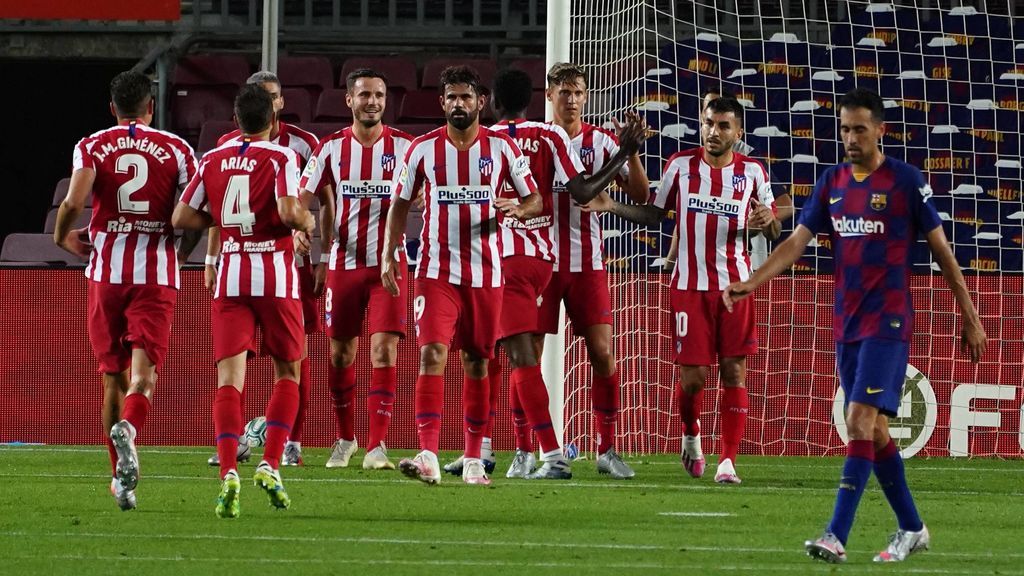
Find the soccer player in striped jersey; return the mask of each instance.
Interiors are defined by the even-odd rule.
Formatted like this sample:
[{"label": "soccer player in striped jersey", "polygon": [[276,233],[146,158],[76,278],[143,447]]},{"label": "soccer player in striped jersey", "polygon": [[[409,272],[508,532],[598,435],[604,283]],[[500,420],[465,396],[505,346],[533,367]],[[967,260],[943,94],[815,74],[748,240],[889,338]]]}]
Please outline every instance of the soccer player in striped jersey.
[{"label": "soccer player in striped jersey", "polygon": [[214,225],[220,228],[222,263],[218,271],[212,307],[211,326],[218,377],[213,413],[222,488],[215,511],[222,518],[239,516],[239,481],[236,458],[239,433],[243,425],[241,396],[245,377],[247,356],[254,351],[255,330],[259,325],[274,365],[275,383],[266,409],[267,435],[263,457],[254,474],[254,482],[266,492],[273,507],[287,508],[290,502],[279,473],[280,459],[298,408],[300,364],[306,353],[298,273],[296,268],[292,230],[312,233],[315,219],[300,200],[298,188],[299,158],[293,150],[268,142],[273,115],[271,94],[258,85],[245,85],[235,99],[235,116],[243,133],[243,140],[228,142],[206,154],[174,212],[173,221],[175,228],[200,229]]},{"label": "soccer player in striped jersey", "polygon": [[[110,84],[112,114],[117,118],[117,125],[85,137],[74,147],[72,180],[67,196],[59,207],[54,234],[55,244],[89,260],[85,273],[88,279],[89,336],[103,379],[102,417],[113,474],[111,490],[121,510],[135,509],[139,465],[135,443],[148,415],[160,365],[165,357],[179,281],[179,262],[184,262],[199,236],[191,234],[176,251],[170,220],[177,191],[185,186],[196,170],[194,152],[186,142],[175,135],[148,127],[154,112],[150,78],[135,72],[122,72]],[[92,193],[93,212],[88,229],[70,229]]]},{"label": "soccer player in striped jersey", "polygon": [[[584,338],[592,370],[592,409],[598,449],[597,470],[618,479],[633,477],[634,472],[615,452],[616,429],[620,406],[620,383],[612,347],[612,312],[607,273],[605,269],[601,227],[598,215],[581,211],[581,207],[597,196],[593,191],[570,190],[560,181],[554,188],[554,231],[558,248],[552,278],[542,296],[539,325],[540,332],[552,334],[559,332],[560,307],[563,300],[575,334]],[[581,120],[588,97],[587,79],[583,68],[571,63],[557,63],[548,71],[547,97],[554,107],[554,123],[567,133],[588,174],[595,174],[620,151],[618,139],[609,131]],[[617,183],[633,202],[645,203],[649,196],[649,182],[639,157],[634,149],[627,162],[619,169]],[[537,346],[543,346],[543,337],[537,336]]]},{"label": "soccer player in striped jersey", "polygon": [[[465,446],[462,480],[470,484],[490,484],[481,459],[482,438],[488,418],[489,395],[487,365],[499,337],[502,303],[502,241],[498,215],[525,220],[541,214],[542,200],[530,171],[529,162],[507,134],[479,126],[479,77],[473,69],[459,65],[442,71],[440,103],[448,120],[446,125],[415,139],[409,148],[388,216],[381,270],[383,284],[392,295],[398,296],[401,271],[395,255],[400,249],[411,202],[422,188],[425,208],[414,304],[417,337],[420,345],[420,372],[416,386],[416,421],[421,451],[412,459],[402,460],[398,466],[405,475],[433,484],[441,481],[437,456],[444,389],[443,374],[451,341],[460,348],[465,376],[463,389]],[[515,191],[515,198],[499,197],[506,185]]]},{"label": "soccer player in striped jersey", "polygon": [[849,161],[827,169],[819,178],[792,235],[776,249],[761,268],[748,279],[730,284],[721,296],[727,308],[734,308],[759,286],[790,267],[802,255],[810,240],[818,234],[831,235],[835,265],[835,302],[833,328],[836,341],[836,365],[847,402],[846,419],[849,441],[832,518],[822,537],[804,543],[809,556],[835,564],[846,560],[845,548],[863,490],[873,471],[898,521],[898,529],[874,560],[878,562],[902,561],[915,552],[929,549],[930,533],[920,518],[908,486],[902,459],[888,431],[888,418],[898,415],[913,329],[913,311],[910,284],[914,246],[922,233],[961,311],[963,348],[977,364],[986,348],[987,338],[957,262],[946,239],[938,213],[931,201],[932,191],[917,168],[883,154],[877,145],[885,132],[883,101],[875,92],[857,88],[839,99],[840,133]]},{"label": "soccer player in striped jersey", "polygon": [[[645,128],[637,118],[631,117],[630,134],[623,143],[623,148],[593,176],[588,176],[565,131],[556,125],[525,120],[525,112],[530,102],[532,86],[529,74],[509,68],[495,77],[492,103],[499,120],[490,130],[506,132],[530,161],[530,167],[543,201],[543,213],[526,221],[506,217],[502,220],[504,293],[499,344],[505,349],[511,367],[509,395],[516,435],[516,453],[505,477],[539,479],[571,479],[571,471],[563,456],[551,423],[547,391],[543,381],[534,344],[534,335],[538,333],[538,315],[542,294],[551,278],[558,237],[553,234],[553,188],[556,181],[564,183],[570,194],[594,195],[603,190],[643,140]],[[491,396],[488,429],[492,426],[500,387],[500,365],[496,358],[488,364],[488,379],[491,386]],[[536,472],[530,430],[536,433],[540,444],[542,466]],[[489,448],[490,432],[484,438],[485,447]],[[508,196],[515,192],[506,188],[501,193]]]},{"label": "soccer player in striped jersey", "polygon": [[[301,168],[306,165],[318,143],[314,135],[296,126],[281,121],[279,116],[285,105],[280,81],[276,74],[268,71],[259,71],[250,76],[245,83],[263,87],[272,97],[275,115],[273,119],[269,139],[271,143],[292,149],[299,155]],[[304,330],[307,335],[316,333],[322,330],[317,302],[325,286],[325,268],[313,262],[314,254],[310,253],[308,237],[296,233],[296,263],[300,277],[300,293],[303,309]],[[301,442],[310,392],[311,371],[308,357],[302,360],[301,373],[299,384],[300,398],[298,412],[282,460],[282,465],[291,466],[302,465]],[[205,284],[210,291],[214,289],[221,244],[218,229],[210,228],[205,271]],[[321,201],[320,214],[321,222],[333,222],[333,197],[328,188],[320,192]],[[232,140],[240,141],[244,138],[241,130],[237,129],[220,137],[216,143],[220,146]],[[248,460],[252,450],[241,436],[238,455],[241,462]],[[207,461],[212,466],[219,466],[219,455],[215,454]],[[309,199],[313,196],[302,196]]]},{"label": "soccer player in striped jersey", "polygon": [[681,386],[681,413],[684,429],[682,464],[691,477],[701,477],[706,466],[700,444],[699,423],[702,391],[711,365],[717,360],[723,386],[719,412],[722,425],[722,451],[714,481],[738,485],[735,461],[745,428],[748,400],[745,384],[746,357],[757,352],[757,338],[753,305],[749,300],[727,314],[721,303],[721,293],[730,282],[745,280],[751,274],[745,239],[747,231],[758,231],[775,240],[782,228],[773,213],[774,199],[764,165],[733,150],[736,140],[742,136],[743,107],[733,98],[713,99],[703,111],[701,127],[702,147],[677,153],[668,160],[660,185],[651,204],[631,206],[611,201],[594,204],[639,224],[656,224],[671,210],[676,211],[676,227],[680,240],[676,255],[678,263],[672,277],[672,322]]},{"label": "soccer player in striped jersey", "polygon": [[[369,326],[372,371],[367,396],[369,432],[362,466],[366,469],[394,469],[384,444],[395,402],[397,343],[406,336],[407,309],[405,280],[400,281],[400,298],[394,298],[385,291],[380,280],[381,251],[384,245],[384,232],[394,184],[412,137],[381,122],[387,98],[387,81],[383,75],[370,69],[352,71],[346,78],[346,102],[353,114],[352,125],[325,138],[315,150],[300,181],[300,187],[311,193],[326,187],[337,191],[337,215],[335,221],[322,225],[330,228],[335,239],[330,248],[328,264],[326,322],[331,348],[329,383],[337,424],[337,440],[326,464],[328,468],[347,467],[358,446],[354,431],[356,375],[354,363],[365,318]],[[402,241],[396,259],[402,266],[407,264]]]}]

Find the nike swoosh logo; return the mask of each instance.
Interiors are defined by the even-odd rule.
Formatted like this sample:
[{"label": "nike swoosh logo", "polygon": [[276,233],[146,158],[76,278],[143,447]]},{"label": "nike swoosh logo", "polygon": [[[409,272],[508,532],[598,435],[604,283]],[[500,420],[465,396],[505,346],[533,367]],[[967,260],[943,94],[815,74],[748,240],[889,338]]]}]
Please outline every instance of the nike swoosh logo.
[{"label": "nike swoosh logo", "polygon": [[421,423],[417,426],[420,428],[422,428],[427,426],[431,423]]},{"label": "nike swoosh logo", "polygon": [[842,197],[830,197],[830,204],[834,204],[840,202],[842,199]]},{"label": "nike swoosh logo", "polygon": [[884,391],[884,388],[874,388],[868,387],[866,390],[867,394],[871,395],[872,394],[876,394],[881,392]]}]

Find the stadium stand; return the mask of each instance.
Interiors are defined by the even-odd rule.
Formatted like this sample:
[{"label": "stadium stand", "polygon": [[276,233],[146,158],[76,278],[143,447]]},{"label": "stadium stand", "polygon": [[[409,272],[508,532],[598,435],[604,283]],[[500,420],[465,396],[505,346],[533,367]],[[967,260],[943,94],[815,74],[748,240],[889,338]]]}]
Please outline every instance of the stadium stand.
[{"label": "stadium stand", "polygon": [[85,266],[85,261],[65,251],[54,244],[52,234],[12,233],[7,236],[0,251],[0,263],[45,264],[64,266]]}]

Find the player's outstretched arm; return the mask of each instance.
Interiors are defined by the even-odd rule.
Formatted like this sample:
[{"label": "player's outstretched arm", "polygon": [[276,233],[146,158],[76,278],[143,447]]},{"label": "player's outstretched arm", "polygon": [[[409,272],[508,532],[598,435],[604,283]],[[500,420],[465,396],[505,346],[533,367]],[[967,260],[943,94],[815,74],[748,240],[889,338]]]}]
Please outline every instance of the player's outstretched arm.
[{"label": "player's outstretched arm", "polygon": [[95,171],[91,168],[81,168],[74,171],[72,175],[68,193],[59,208],[54,231],[54,241],[57,246],[73,254],[83,257],[88,256],[92,246],[82,239],[87,230],[72,230],[71,227],[82,212],[95,180]]},{"label": "player's outstretched arm", "polygon": [[402,241],[402,237],[406,228],[408,216],[412,202],[396,195],[393,199],[388,214],[384,237],[384,245],[381,257],[381,274],[383,287],[393,296],[399,296],[398,282],[402,273],[399,262],[396,261],[395,254]]},{"label": "player's outstretched arm", "polygon": [[290,196],[284,196],[277,199],[278,214],[283,224],[289,228],[311,234],[315,227],[315,220],[310,211],[306,208],[298,197]]},{"label": "player's outstretched arm", "polygon": [[[644,166],[638,153],[635,152],[629,156],[627,161],[629,172],[629,176],[623,184],[623,189],[631,201],[638,204],[645,204],[649,201],[650,195],[650,183]],[[644,131],[643,138],[645,139],[653,133],[648,131],[645,121],[642,121]],[[616,125],[618,136],[622,142],[623,130],[618,124],[617,121],[613,121]]]},{"label": "player's outstretched arm", "polygon": [[[620,132],[620,150],[604,164],[601,169],[589,177],[581,174],[570,180],[566,186],[573,200],[579,204],[587,204],[608,186],[623,165],[638,151],[640,146],[647,137],[645,124],[635,113],[627,113],[627,123]],[[631,180],[634,174],[631,170]],[[646,180],[646,174],[642,177]]]},{"label": "player's outstretched arm", "polygon": [[978,363],[987,346],[987,336],[981,323],[979,315],[969,294],[963,275],[944,234],[942,227],[938,226],[927,234],[926,238],[932,253],[941,270],[946,282],[950,288],[960,309],[963,320],[962,337],[962,350],[969,352],[972,362]]},{"label": "player's outstretched arm", "polygon": [[507,198],[497,198],[494,205],[507,216],[516,218],[522,220],[532,218],[539,215],[543,209],[543,202],[539,193],[534,192],[519,201],[515,199]]},{"label": "player's outstretched arm", "polygon": [[185,202],[179,202],[176,207],[172,215],[171,223],[174,228],[186,230],[190,229],[197,230],[201,230],[210,227],[213,223],[213,219],[208,213],[197,210]]},{"label": "player's outstretched arm", "polygon": [[778,239],[781,234],[781,221],[777,219],[772,210],[760,202],[756,198],[752,198],[751,203],[753,208],[746,225],[754,237],[758,234],[763,234],[767,240],[772,241]]},{"label": "player's outstretched arm", "polygon": [[780,273],[790,268],[800,257],[813,236],[810,230],[802,225],[798,225],[791,236],[774,250],[765,262],[748,280],[730,284],[723,292],[722,297],[727,310],[732,311],[733,303],[748,296],[758,287]]},{"label": "player's outstretched arm", "polygon": [[647,227],[659,223],[668,215],[666,210],[652,204],[623,204],[613,199],[606,193],[602,193],[586,205],[580,207],[585,212],[607,212],[615,214],[627,220]]}]

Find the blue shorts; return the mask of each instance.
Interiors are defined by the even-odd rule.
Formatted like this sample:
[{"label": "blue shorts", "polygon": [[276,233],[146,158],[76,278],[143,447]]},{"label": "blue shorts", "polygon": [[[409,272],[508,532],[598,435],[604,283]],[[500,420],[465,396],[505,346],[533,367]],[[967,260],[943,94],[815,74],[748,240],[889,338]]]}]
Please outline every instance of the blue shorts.
[{"label": "blue shorts", "polygon": [[880,412],[890,417],[895,417],[902,398],[902,390],[906,375],[906,369],[909,359],[909,342],[896,340],[868,338],[864,340],[847,343],[836,343],[836,361],[841,385],[844,392],[847,404],[852,401],[878,408]]}]

